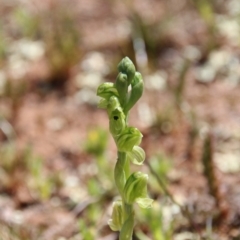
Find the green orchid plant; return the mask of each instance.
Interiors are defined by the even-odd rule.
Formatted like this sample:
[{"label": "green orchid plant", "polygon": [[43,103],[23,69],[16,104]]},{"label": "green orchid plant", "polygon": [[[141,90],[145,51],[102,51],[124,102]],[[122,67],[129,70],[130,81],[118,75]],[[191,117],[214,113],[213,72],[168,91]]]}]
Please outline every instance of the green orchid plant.
[{"label": "green orchid plant", "polygon": [[100,98],[99,107],[107,110],[109,121],[109,129],[118,149],[118,156],[114,171],[114,175],[115,183],[120,194],[121,200],[114,201],[112,216],[109,221],[109,225],[112,230],[120,232],[119,240],[132,240],[132,237],[134,225],[134,203],[136,203],[143,208],[150,208],[152,204],[153,200],[147,197],[147,185],[148,175],[141,172],[136,172],[130,173],[130,163],[138,165],[142,165],[145,159],[145,151],[139,146],[142,139],[142,134],[137,128],[128,126],[128,122],[127,121],[130,110],[140,98],[142,95],[144,86],[141,74],[135,70],[135,66],[129,58],[125,56],[118,66],[119,73],[115,83],[111,83],[107,82],[100,85],[97,90],[97,94]]}]

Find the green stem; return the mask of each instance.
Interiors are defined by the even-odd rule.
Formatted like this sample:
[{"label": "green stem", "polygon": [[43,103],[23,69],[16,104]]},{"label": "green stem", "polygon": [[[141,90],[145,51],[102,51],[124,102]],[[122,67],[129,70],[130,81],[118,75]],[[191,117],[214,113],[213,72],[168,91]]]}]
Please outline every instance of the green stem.
[{"label": "green stem", "polygon": [[127,162],[126,154],[127,153],[118,151],[118,156],[114,171],[114,173],[115,183],[117,187],[119,192],[120,192],[121,196],[123,196],[123,191],[126,181],[126,171],[125,173]]},{"label": "green stem", "polygon": [[134,223],[134,218],[133,205],[129,205],[125,203],[124,204],[124,216],[125,220],[121,230],[120,233],[119,240],[132,240],[133,231]]},{"label": "green stem", "polygon": [[134,215],[133,209],[133,205],[131,204],[124,203],[124,220],[126,221],[129,217],[130,215]]},{"label": "green stem", "polygon": [[124,152],[122,152],[118,151],[118,156],[114,171],[114,174],[115,182],[119,192],[120,192],[121,196],[123,195],[123,191],[126,181],[129,176],[130,172],[130,164],[128,159],[127,158],[127,154]]},{"label": "green stem", "polygon": [[122,198],[124,214],[124,222],[120,233],[119,240],[132,240],[132,236],[134,224],[134,218],[133,205],[132,205],[125,203],[123,196],[124,187],[127,179],[129,175],[129,171],[130,165],[128,160],[127,159],[126,154],[127,153],[118,151],[118,157],[117,162],[115,166],[114,173],[115,182],[119,192]]}]

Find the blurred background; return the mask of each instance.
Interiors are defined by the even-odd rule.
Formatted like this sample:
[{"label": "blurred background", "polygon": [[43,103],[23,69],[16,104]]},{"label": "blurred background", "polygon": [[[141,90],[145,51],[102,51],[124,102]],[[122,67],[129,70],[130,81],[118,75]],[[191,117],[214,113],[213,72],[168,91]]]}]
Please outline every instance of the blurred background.
[{"label": "blurred background", "polygon": [[121,1],[117,0],[42,0],[1,0],[0,5],[0,229],[0,240],[115,240],[119,237],[109,229],[107,222],[110,216],[112,202],[118,194],[113,182],[113,170],[116,159],[116,148],[108,132],[108,118],[106,112],[97,108],[96,88],[103,82],[113,82],[117,75],[117,65],[124,56],[130,57],[144,77],[145,87],[144,95],[131,112],[129,121],[131,126],[138,127],[144,135],[142,144],[147,156],[144,166],[135,168],[149,173],[149,194],[155,201],[152,209],[137,211],[134,240],[145,240],[240,239],[240,104],[240,0],[148,0]]}]

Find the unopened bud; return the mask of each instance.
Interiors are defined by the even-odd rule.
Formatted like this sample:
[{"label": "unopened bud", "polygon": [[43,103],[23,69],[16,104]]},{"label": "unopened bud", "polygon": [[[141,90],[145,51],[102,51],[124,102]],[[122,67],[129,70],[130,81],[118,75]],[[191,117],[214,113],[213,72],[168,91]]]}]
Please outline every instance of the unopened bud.
[{"label": "unopened bud", "polygon": [[102,84],[98,87],[97,92],[97,96],[99,96],[103,98],[108,100],[111,96],[118,96],[118,93],[114,83],[107,82]]},{"label": "unopened bud", "polygon": [[130,96],[124,109],[124,110],[129,111],[135,104],[140,98],[141,97],[143,92],[144,86],[142,78],[142,75],[138,72],[136,72],[131,84],[132,88],[130,94]]},{"label": "unopened bud", "polygon": [[132,61],[127,57],[126,57],[122,59],[118,66],[118,68],[119,72],[123,73],[127,75],[128,83],[129,86],[135,74],[135,67]]},{"label": "unopened bud", "polygon": [[127,99],[128,85],[128,78],[126,74],[120,72],[117,77],[116,82],[116,88],[118,92],[119,96],[119,99],[122,106],[124,106]]}]

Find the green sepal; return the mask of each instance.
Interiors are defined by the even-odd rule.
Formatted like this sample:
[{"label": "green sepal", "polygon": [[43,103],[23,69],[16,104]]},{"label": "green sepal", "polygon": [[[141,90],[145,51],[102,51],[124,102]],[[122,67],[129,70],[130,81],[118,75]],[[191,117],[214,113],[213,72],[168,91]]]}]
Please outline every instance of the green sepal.
[{"label": "green sepal", "polygon": [[109,227],[114,231],[120,231],[122,227],[124,219],[124,216],[122,202],[121,200],[118,200],[113,202],[113,207],[111,219],[108,222]]},{"label": "green sepal", "polygon": [[107,83],[103,83],[98,87],[97,92],[97,96],[99,96],[107,100],[112,96],[118,96],[118,92],[116,88],[114,83],[106,82]]},{"label": "green sepal", "polygon": [[145,152],[142,148],[138,146],[134,146],[132,150],[133,151],[127,152],[127,156],[128,160],[132,162],[134,164],[138,165],[142,165],[145,159]]},{"label": "green sepal", "polygon": [[102,98],[101,98],[98,104],[98,108],[106,109],[108,105],[108,101],[106,99]]},{"label": "green sepal", "polygon": [[128,88],[128,78],[126,74],[120,72],[117,77],[116,82],[116,84],[115,85],[119,95],[119,99],[122,106],[124,106],[126,102],[127,98]]},{"label": "green sepal", "polygon": [[147,187],[148,175],[141,172],[134,172],[134,173],[130,175],[125,184],[123,193],[124,195],[124,201],[129,204],[133,204],[134,203],[136,199],[145,198],[147,198]]},{"label": "green sepal", "polygon": [[131,90],[130,95],[124,108],[124,112],[125,110],[126,112],[130,110],[140,98],[141,97],[143,93],[144,85],[143,81],[142,76],[139,72],[136,72],[131,84],[132,89]]},{"label": "green sepal", "polygon": [[126,57],[121,60],[121,61],[118,65],[118,71],[127,75],[128,85],[129,86],[135,74],[135,67],[132,61],[127,57]]},{"label": "green sepal", "polygon": [[113,111],[118,108],[122,108],[121,107],[118,97],[114,96],[113,96],[111,97],[110,97],[107,103],[107,109],[109,116],[111,115],[112,111]]},{"label": "green sepal", "polygon": [[118,150],[122,152],[127,152],[132,151],[132,150],[135,145],[139,145],[141,143],[142,137],[143,136],[140,131],[136,128],[132,127],[125,127],[124,131],[116,138],[115,137],[115,141],[117,145]]},{"label": "green sepal", "polygon": [[111,112],[109,122],[109,127],[111,134],[115,137],[116,137],[122,133],[125,128],[126,125],[125,120],[125,116],[121,108],[119,107],[117,108]]},{"label": "green sepal", "polygon": [[144,208],[151,208],[152,207],[153,199],[147,198],[138,198],[137,197],[136,202],[139,206],[139,207]]}]

